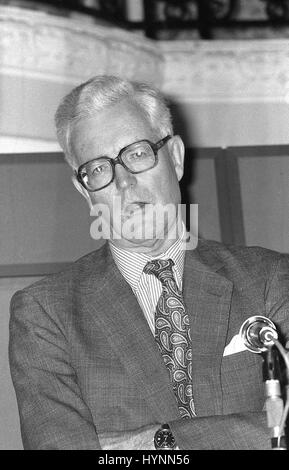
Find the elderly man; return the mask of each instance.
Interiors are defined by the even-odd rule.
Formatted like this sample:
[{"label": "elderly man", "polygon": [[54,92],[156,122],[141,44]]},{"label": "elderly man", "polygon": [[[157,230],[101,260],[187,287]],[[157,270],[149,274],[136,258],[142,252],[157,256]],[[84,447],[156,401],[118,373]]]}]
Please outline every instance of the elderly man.
[{"label": "elderly man", "polygon": [[[266,449],[271,447],[265,412],[261,354],[252,353],[236,341],[241,325],[254,314],[271,318],[282,334],[286,343],[289,339],[289,280],[288,257],[262,248],[236,247],[200,240],[194,249],[186,249],[186,232],[181,222],[179,181],[183,173],[184,146],[180,137],[173,134],[170,112],[159,92],[144,84],[134,83],[108,76],[98,76],[75,88],[61,103],[56,114],[57,135],[67,160],[73,171],[74,185],[87,200],[92,211],[100,205],[109,209],[103,212],[103,225],[109,226],[110,239],[100,249],[81,258],[64,271],[44,279],[14,295],[11,304],[10,366],[18,402],[24,447],[28,449]],[[173,207],[173,217],[164,217],[156,208]]]}]

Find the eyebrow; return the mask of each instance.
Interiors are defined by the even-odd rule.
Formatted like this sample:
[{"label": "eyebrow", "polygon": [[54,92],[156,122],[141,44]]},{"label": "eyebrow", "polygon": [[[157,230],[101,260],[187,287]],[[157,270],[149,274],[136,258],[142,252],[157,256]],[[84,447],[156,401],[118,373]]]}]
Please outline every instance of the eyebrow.
[{"label": "eyebrow", "polygon": [[[96,157],[91,160],[94,160],[100,158],[109,158],[114,159],[118,157],[120,153],[126,149],[127,148],[135,144],[143,142],[150,142],[149,139],[144,138],[132,142],[120,148],[120,149],[116,155],[112,157],[108,155],[104,154]],[[89,161],[91,161],[90,159]]]}]

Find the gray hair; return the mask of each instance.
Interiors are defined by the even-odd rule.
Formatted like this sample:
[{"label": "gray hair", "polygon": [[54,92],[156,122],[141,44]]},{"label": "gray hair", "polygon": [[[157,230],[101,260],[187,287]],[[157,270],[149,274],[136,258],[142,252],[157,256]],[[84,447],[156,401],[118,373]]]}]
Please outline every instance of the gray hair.
[{"label": "gray hair", "polygon": [[155,133],[162,137],[168,134],[173,134],[171,113],[164,97],[158,90],[148,85],[148,84],[125,80],[114,76],[103,75],[94,77],[73,89],[70,93],[63,98],[57,109],[55,116],[55,121],[58,141],[64,152],[65,158],[71,167],[75,167],[75,161],[70,141],[73,126],[82,119],[89,117],[108,106],[115,104],[126,98],[137,104]]}]

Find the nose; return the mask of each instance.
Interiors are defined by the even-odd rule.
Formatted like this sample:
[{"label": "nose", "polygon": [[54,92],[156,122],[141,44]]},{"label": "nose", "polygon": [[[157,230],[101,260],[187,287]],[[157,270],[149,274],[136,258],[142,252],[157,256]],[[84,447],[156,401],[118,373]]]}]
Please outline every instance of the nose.
[{"label": "nose", "polygon": [[118,164],[115,167],[115,183],[118,189],[125,189],[127,188],[135,185],[137,181],[136,176],[127,170],[122,165]]}]

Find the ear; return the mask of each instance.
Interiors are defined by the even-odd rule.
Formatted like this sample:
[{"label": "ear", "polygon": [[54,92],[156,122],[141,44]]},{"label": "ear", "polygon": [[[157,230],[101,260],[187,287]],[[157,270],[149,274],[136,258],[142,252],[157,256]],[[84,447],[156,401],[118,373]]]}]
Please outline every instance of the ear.
[{"label": "ear", "polygon": [[169,144],[171,158],[175,169],[178,180],[179,181],[180,181],[183,175],[184,169],[184,163],[185,147],[183,141],[180,136],[176,135],[175,135],[169,140],[168,144]]},{"label": "ear", "polygon": [[90,210],[91,210],[93,206],[91,200],[89,193],[80,183],[74,175],[73,175],[71,179],[73,184],[77,190],[86,200],[89,206]]}]

